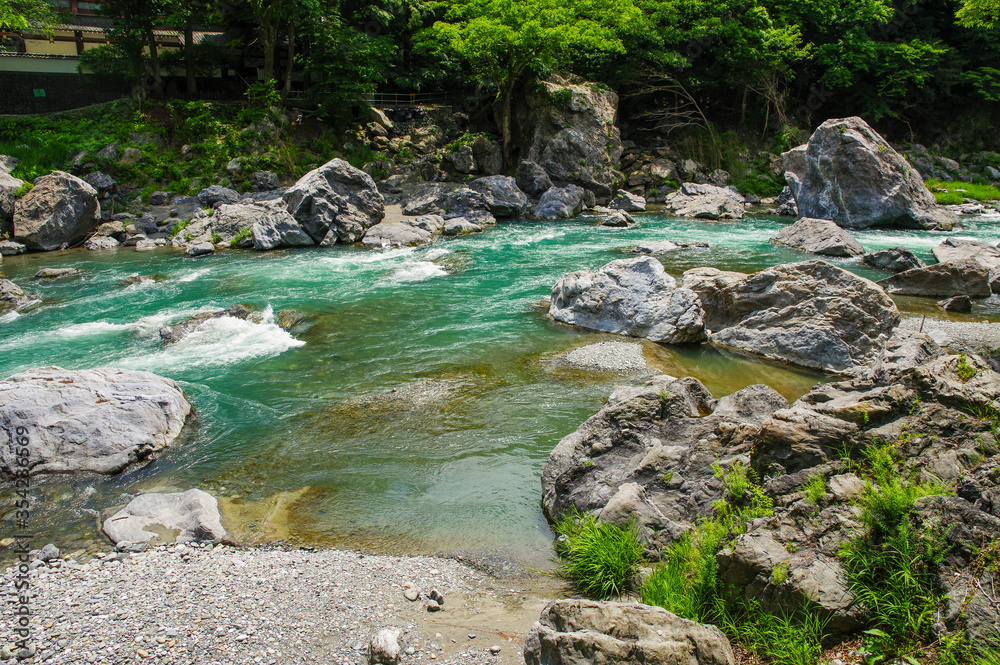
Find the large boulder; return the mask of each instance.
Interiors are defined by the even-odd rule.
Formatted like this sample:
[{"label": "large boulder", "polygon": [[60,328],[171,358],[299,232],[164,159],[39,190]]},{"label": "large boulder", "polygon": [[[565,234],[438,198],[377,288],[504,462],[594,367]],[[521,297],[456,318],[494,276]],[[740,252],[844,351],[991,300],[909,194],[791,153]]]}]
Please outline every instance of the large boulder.
[{"label": "large boulder", "polygon": [[14,239],[33,250],[49,251],[75,245],[82,242],[97,226],[100,218],[100,207],[95,189],[81,179],[67,173],[57,171],[36,179],[32,191],[15,202],[14,221]]},{"label": "large boulder", "polygon": [[676,280],[666,273],[659,261],[650,257],[615,260],[596,271],[579,271],[566,274],[558,280],[552,290],[549,314],[557,321],[582,327],[616,334],[647,338],[652,341],[671,344],[703,341],[706,337],[701,304],[696,294],[689,290],[677,287]]},{"label": "large boulder", "polygon": [[469,188],[481,194],[487,210],[497,218],[518,217],[522,216],[529,210],[530,206],[527,195],[519,189],[514,177],[495,175],[474,180],[469,183]]},{"label": "large boulder", "polygon": [[403,222],[382,222],[369,228],[361,242],[365,247],[374,248],[404,247],[421,245],[430,243],[432,238],[431,232]]},{"label": "large boulder", "polygon": [[538,197],[550,189],[554,185],[545,170],[536,163],[529,161],[522,161],[517,168],[515,174],[516,183],[519,188],[528,195],[532,197]]},{"label": "large boulder", "polygon": [[41,304],[41,300],[37,295],[23,290],[12,281],[5,279],[0,279],[0,314],[4,314],[11,310],[17,312],[29,310]]},{"label": "large boulder", "polygon": [[385,216],[384,200],[370,176],[341,159],[334,159],[302,177],[284,193],[283,198],[288,210],[306,233],[319,245],[328,246],[338,243],[353,243],[361,239],[366,229],[380,222]]},{"label": "large boulder", "polygon": [[525,665],[606,665],[643,663],[669,665],[732,665],[736,662],[732,648],[724,633],[714,626],[704,625],[681,618],[661,608],[634,603],[599,602],[582,599],[566,599],[549,602],[529,632],[524,647]]},{"label": "large boulder", "polygon": [[610,197],[616,185],[624,176],[617,170],[622,151],[620,133],[615,124],[618,102],[618,95],[610,89],[577,79],[564,79],[553,75],[549,80],[543,81],[520,100],[515,109],[515,126],[516,146],[520,157],[538,164],[553,181],[578,185],[601,197]]},{"label": "large boulder", "polygon": [[965,240],[949,238],[933,249],[932,252],[937,260],[942,263],[972,260],[980,264],[989,270],[989,280],[992,293],[1000,293],[1000,249],[983,241],[973,240]]},{"label": "large boulder", "polygon": [[877,226],[950,230],[958,224],[957,216],[938,205],[917,171],[860,117],[826,120],[813,134],[806,144],[783,154],[786,178],[795,198],[800,216],[832,220],[842,227],[861,229]]},{"label": "large boulder", "polygon": [[744,197],[732,190],[711,185],[686,182],[678,190],[667,197],[664,204],[664,211],[679,216],[715,220],[737,220],[743,218],[746,206]]},{"label": "large boulder", "polygon": [[748,465],[747,445],[732,445],[733,439],[749,437],[775,410],[787,408],[788,402],[774,390],[762,385],[748,387],[717,401],[697,379],[658,376],[641,387],[616,388],[606,405],[554,448],[542,472],[542,506],[547,518],[554,521],[574,511],[590,511],[608,522],[624,526],[634,523],[648,558],[656,560],[701,518],[712,514],[714,503],[722,497],[725,485],[712,466],[718,464],[727,469],[737,461]]},{"label": "large boulder", "polygon": [[862,372],[876,360],[901,319],[897,308],[885,291],[874,283],[824,261],[816,260],[770,268],[707,294],[706,325],[713,331],[710,341],[717,346],[780,362],[834,373],[855,374]]},{"label": "large boulder", "polygon": [[644,212],[646,209],[646,201],[643,197],[624,190],[619,190],[609,204],[609,208],[629,212]]},{"label": "large boulder", "polygon": [[204,206],[213,207],[219,204],[236,204],[241,198],[239,193],[233,189],[218,185],[213,185],[200,191],[197,196],[198,201]]},{"label": "large boulder", "polygon": [[306,233],[295,219],[283,206],[263,204],[260,208],[259,215],[252,221],[251,230],[251,238],[255,249],[265,251],[281,247],[298,247],[314,245],[313,239]]},{"label": "large boulder", "polygon": [[541,196],[538,203],[532,211],[532,217],[539,219],[563,219],[575,217],[582,211],[584,203],[584,190],[574,185],[569,185],[563,188],[552,187]]},{"label": "large boulder", "polygon": [[830,220],[802,218],[787,227],[770,239],[772,243],[815,254],[836,257],[844,257],[859,256],[864,254],[864,249],[851,234]]},{"label": "large boulder", "polygon": [[10,173],[0,167],[0,234],[6,233],[8,236],[12,234],[13,230],[12,224],[15,206],[16,196],[17,191],[24,185],[23,181],[10,175]]},{"label": "large boulder", "polygon": [[222,525],[217,500],[211,495],[196,488],[184,492],[139,494],[123,508],[103,521],[103,530],[113,543],[145,543],[153,545],[162,543],[200,541],[220,542],[227,534]]},{"label": "large boulder", "polygon": [[106,368],[72,371],[56,367],[42,367],[11,376],[0,383],[0,469],[9,474],[19,470],[14,443],[24,437],[30,450],[28,474],[86,472],[115,473],[169,446],[179,435],[192,409],[176,382],[147,372]]},{"label": "large boulder", "polygon": [[922,268],[913,268],[879,281],[878,284],[891,294],[900,295],[943,298],[961,295],[966,295],[973,298],[983,298],[991,295],[990,279],[990,270],[974,259],[954,262],[942,263]]},{"label": "large boulder", "polygon": [[898,247],[889,249],[879,250],[866,254],[861,258],[864,264],[877,269],[898,273],[914,268],[925,268],[926,264],[911,251],[904,247]]}]

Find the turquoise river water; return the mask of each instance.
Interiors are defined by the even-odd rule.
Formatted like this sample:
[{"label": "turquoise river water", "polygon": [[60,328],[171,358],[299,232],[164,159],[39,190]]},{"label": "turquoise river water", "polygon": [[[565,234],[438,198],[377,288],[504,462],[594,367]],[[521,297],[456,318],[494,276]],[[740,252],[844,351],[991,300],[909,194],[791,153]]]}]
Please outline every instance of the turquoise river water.
[{"label": "turquoise river water", "polygon": [[[715,224],[645,214],[634,229],[604,229],[586,221],[500,223],[483,234],[439,240],[422,249],[371,251],[350,247],[271,252],[231,251],[193,260],[173,251],[60,252],[4,258],[3,274],[44,297],[45,305],[31,312],[0,317],[0,377],[49,363],[68,368],[111,366],[148,370],[178,380],[198,411],[182,438],[150,464],[115,477],[44,480],[35,495],[46,537],[71,550],[96,546],[98,511],[124,503],[135,491],[160,487],[200,487],[221,497],[232,534],[244,542],[284,541],[405,553],[429,552],[504,556],[536,565],[550,558],[550,534],[539,509],[541,469],[554,445],[599,408],[620,377],[556,368],[550,361],[556,353],[609,337],[551,323],[538,303],[564,271],[599,267],[643,240],[708,241],[712,249],[674,253],[660,259],[673,275],[701,265],[748,271],[808,257],[766,242],[788,221],[762,217]],[[662,372],[699,377],[718,397],[754,383],[768,383],[793,400],[825,377],[722,355],[706,346],[669,348],[645,344],[646,358]],[[246,302],[266,312],[263,324],[224,318],[210,321],[177,344],[160,341],[158,328],[198,312]],[[945,234],[881,230],[856,233],[867,250],[904,245],[926,257]],[[970,219],[956,236],[1000,241],[1000,217]],[[83,269],[81,278],[31,282],[36,270],[59,265]],[[304,324],[288,333],[276,325],[272,313],[292,308],[308,315]],[[902,310],[944,317],[931,301],[899,300]],[[976,305],[975,320],[1000,318],[1000,307],[992,299]],[[843,267],[876,280],[884,276],[846,259]],[[134,271],[159,279],[125,287],[121,281]]]}]

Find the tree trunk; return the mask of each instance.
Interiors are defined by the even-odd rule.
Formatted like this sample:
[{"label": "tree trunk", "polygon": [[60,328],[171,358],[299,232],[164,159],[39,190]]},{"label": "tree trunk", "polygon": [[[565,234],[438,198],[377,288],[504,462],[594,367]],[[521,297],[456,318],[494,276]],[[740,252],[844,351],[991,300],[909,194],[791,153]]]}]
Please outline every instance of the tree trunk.
[{"label": "tree trunk", "polygon": [[512,139],[512,98],[516,83],[516,79],[500,87],[498,98],[498,118],[502,136],[504,169],[507,170],[514,168],[514,161]]},{"label": "tree trunk", "polygon": [[294,68],[296,25],[294,21],[291,21],[288,26],[287,33],[288,44],[287,55],[287,59],[285,67],[284,78],[281,96],[283,100],[289,96]]},{"label": "tree trunk", "polygon": [[163,92],[163,82],[161,74],[155,35],[152,28],[147,29],[147,36],[150,54],[150,60],[154,81],[154,90],[158,96]]},{"label": "tree trunk", "polygon": [[261,25],[260,30],[260,35],[264,58],[263,71],[263,81],[273,81],[275,74],[275,49],[277,38],[277,25]]},{"label": "tree trunk", "polygon": [[185,53],[186,83],[187,93],[194,95],[197,91],[197,86],[194,65],[193,23],[193,16],[189,15],[186,20],[185,27]]}]

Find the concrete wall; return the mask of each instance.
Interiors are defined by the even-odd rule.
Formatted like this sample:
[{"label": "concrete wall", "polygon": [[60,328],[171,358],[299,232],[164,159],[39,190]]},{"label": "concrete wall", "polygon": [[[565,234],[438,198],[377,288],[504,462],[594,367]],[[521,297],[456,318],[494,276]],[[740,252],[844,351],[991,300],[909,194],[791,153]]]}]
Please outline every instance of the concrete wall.
[{"label": "concrete wall", "polygon": [[[113,100],[126,96],[131,92],[124,83],[108,81],[98,76],[75,74],[75,62],[73,73],[33,73],[0,71],[0,89],[3,93],[0,97],[0,114],[33,114],[67,110]],[[35,96],[38,90],[44,91],[44,96]],[[59,62],[38,59],[37,62]],[[1,65],[8,58],[0,58]]]}]

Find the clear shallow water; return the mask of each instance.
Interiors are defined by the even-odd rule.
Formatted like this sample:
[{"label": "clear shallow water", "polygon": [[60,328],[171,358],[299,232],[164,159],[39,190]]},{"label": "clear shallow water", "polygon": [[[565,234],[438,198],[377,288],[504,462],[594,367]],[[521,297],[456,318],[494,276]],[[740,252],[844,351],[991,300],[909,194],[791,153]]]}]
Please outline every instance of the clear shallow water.
[{"label": "clear shallow water", "polygon": [[[661,258],[672,274],[703,265],[747,271],[807,257],[766,243],[787,222],[766,218],[715,224],[644,215],[633,230],[604,229],[582,221],[551,223],[511,222],[471,237],[440,239],[431,247],[383,252],[340,248],[255,253],[235,251],[193,260],[174,252],[64,252],[6,258],[1,266],[7,277],[44,296],[46,305],[27,314],[0,318],[0,377],[47,363],[70,368],[113,366],[150,370],[181,382],[198,414],[176,446],[145,467],[114,478],[49,479],[39,487],[40,520],[52,531],[48,537],[68,547],[98,542],[96,511],[126,501],[124,494],[159,486],[200,487],[221,496],[235,537],[250,542],[274,539],[321,545],[355,546],[398,552],[498,553],[538,564],[549,558],[549,532],[539,511],[539,474],[552,447],[598,409],[620,377],[553,368],[547,362],[554,354],[608,337],[553,324],[537,304],[563,272],[601,266],[643,240],[708,241],[713,249],[676,253]],[[754,383],[768,383],[793,400],[823,377],[722,355],[705,347],[669,348],[646,344],[646,358],[663,372],[700,377],[718,397]],[[261,324],[227,319],[212,320],[175,345],[161,343],[158,328],[201,311],[218,309],[245,302],[265,312]],[[868,250],[904,244],[926,257],[945,234],[869,230],[855,235]],[[979,220],[955,236],[1000,241],[1000,219]],[[37,269],[54,266],[81,267],[84,277],[42,282],[29,281]],[[304,324],[288,333],[277,326],[274,314],[290,308],[306,314]],[[1000,314],[995,303],[986,302],[972,315],[976,320]],[[126,287],[121,281],[133,271],[159,278]],[[882,277],[850,260],[843,267],[874,278]],[[927,302],[900,302],[918,312]]]}]

